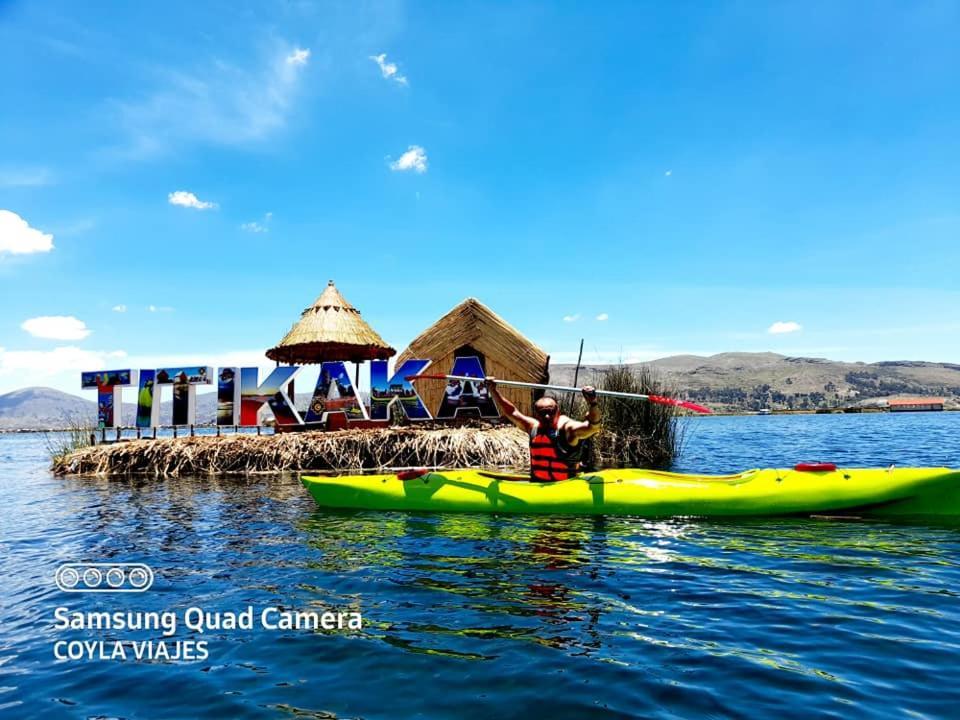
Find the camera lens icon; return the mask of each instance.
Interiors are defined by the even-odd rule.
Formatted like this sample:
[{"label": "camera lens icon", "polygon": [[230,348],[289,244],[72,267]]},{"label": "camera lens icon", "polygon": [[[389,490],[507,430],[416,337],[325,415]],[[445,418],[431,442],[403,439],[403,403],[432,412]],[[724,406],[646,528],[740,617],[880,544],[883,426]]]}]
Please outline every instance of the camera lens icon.
[{"label": "camera lens icon", "polygon": [[78,572],[71,567],[65,567],[58,573],[57,580],[58,585],[68,588],[74,588],[80,582],[80,576]]},{"label": "camera lens icon", "polygon": [[56,584],[61,591],[68,592],[144,592],[152,586],[154,579],[154,573],[150,567],[142,563],[67,563],[59,567],[55,576]]}]

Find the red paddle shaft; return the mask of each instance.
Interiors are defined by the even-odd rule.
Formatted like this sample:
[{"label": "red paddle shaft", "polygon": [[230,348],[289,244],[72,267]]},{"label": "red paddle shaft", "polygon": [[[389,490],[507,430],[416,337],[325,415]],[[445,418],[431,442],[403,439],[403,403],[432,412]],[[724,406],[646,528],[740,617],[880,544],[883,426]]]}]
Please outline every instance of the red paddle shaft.
[{"label": "red paddle shaft", "polygon": [[[619,398],[644,400],[658,404],[668,405],[682,408],[705,414],[712,414],[712,410],[694,403],[661,396],[602,390],[595,390],[597,396],[615,397]],[[495,379],[496,384],[501,386],[550,390],[558,392],[581,392],[581,388],[554,385],[530,383],[526,382]],[[482,382],[484,378],[437,374],[422,374],[408,376],[404,379],[410,381],[422,379],[445,380],[453,380],[477,382]]]}]

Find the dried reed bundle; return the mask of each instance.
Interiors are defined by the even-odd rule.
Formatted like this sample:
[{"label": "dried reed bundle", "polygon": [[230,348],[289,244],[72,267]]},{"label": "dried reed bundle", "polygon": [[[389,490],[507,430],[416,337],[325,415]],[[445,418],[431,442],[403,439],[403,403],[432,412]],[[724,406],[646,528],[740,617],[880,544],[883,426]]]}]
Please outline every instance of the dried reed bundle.
[{"label": "dried reed bundle", "polygon": [[528,467],[529,458],[527,437],[514,427],[422,429],[414,427],[395,427],[386,429],[295,433],[258,436],[252,435],[204,436],[131,441],[85,448],[53,458],[54,474],[183,476],[194,475],[269,473],[287,471],[370,471],[408,467],[508,467],[520,469]]}]

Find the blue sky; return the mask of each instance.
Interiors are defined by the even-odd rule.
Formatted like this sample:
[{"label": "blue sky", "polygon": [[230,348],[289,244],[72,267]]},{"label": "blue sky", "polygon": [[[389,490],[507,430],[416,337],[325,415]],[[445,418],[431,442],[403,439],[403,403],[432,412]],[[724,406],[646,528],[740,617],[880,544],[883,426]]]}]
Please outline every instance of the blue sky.
[{"label": "blue sky", "polygon": [[917,359],[960,363],[960,4],[955,2],[783,3],[310,3],[134,3],[0,2],[0,309],[0,391],[46,384],[79,394],[80,370],[206,363],[258,364],[330,279],[397,350],[456,303],[472,295],[489,305],[558,360],[571,360],[583,336],[588,360],[645,360],[672,354],[762,350],[852,360]]}]

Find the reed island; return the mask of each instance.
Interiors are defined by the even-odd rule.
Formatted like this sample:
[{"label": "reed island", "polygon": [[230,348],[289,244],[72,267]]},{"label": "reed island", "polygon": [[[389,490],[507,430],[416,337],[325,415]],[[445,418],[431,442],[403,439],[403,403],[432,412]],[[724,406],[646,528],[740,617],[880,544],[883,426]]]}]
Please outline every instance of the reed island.
[{"label": "reed island", "polygon": [[[265,353],[277,366],[264,380],[255,368],[213,368],[201,365],[179,368],[101,370],[83,373],[83,386],[98,389],[99,429],[75,428],[53,451],[53,471],[58,474],[170,476],[291,472],[372,472],[415,467],[529,469],[528,436],[504,421],[484,385],[485,376],[543,385],[549,382],[549,355],[480,301],[468,297],[414,339],[398,357],[390,374],[386,361],[396,353],[343,297],[332,281],[278,344]],[[604,397],[602,404],[604,428],[581,452],[582,467],[668,467],[678,452],[682,434],[675,423],[676,407]],[[579,379],[607,390],[665,396],[670,392],[647,368],[637,371],[615,365],[594,377]],[[196,385],[213,384],[217,384],[216,430],[196,431]],[[302,368],[317,366],[317,380],[305,410],[298,409],[294,383]],[[544,390],[504,387],[502,392],[520,410],[529,413]],[[137,387],[136,427],[122,428],[122,386]],[[574,417],[585,412],[579,395],[558,396],[562,411]],[[165,423],[160,416],[162,388],[172,386],[172,419]],[[415,379],[427,368],[464,380]],[[369,364],[370,392],[360,393],[360,371],[363,364]],[[176,437],[166,437],[172,427],[180,430]],[[258,432],[267,423],[273,432]],[[354,365],[353,379],[346,364]]]}]

